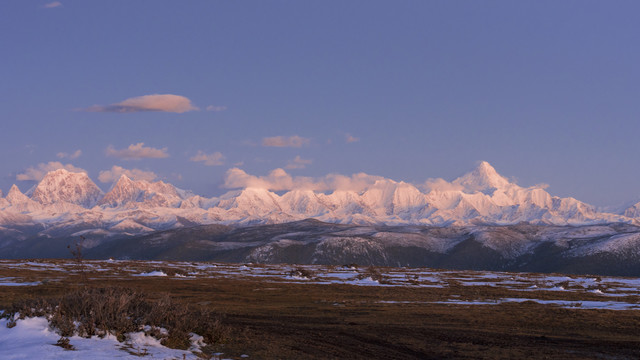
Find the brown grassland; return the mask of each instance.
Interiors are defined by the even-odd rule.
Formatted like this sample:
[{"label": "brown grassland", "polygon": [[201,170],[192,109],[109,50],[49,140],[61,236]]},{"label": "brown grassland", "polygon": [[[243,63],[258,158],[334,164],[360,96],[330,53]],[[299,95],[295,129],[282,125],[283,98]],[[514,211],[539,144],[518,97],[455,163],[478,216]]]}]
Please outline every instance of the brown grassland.
[{"label": "brown grassland", "polygon": [[[442,288],[359,286],[343,284],[312,284],[300,282],[271,281],[253,277],[210,277],[187,280],[170,277],[134,277],[119,271],[117,264],[111,271],[95,271],[90,269],[65,275],[43,269],[0,266],[0,277],[42,282],[36,286],[0,286],[0,309],[6,309],[21,301],[61,296],[81,287],[88,288],[123,287],[136,290],[152,300],[162,299],[168,294],[174,302],[195,306],[217,313],[226,328],[225,340],[207,350],[212,352],[223,352],[225,357],[239,359],[241,354],[248,354],[251,359],[480,359],[635,359],[640,358],[640,311],[587,310],[578,308],[566,308],[529,302],[488,305],[461,305],[432,303],[452,299],[492,299],[524,297],[521,292],[490,286],[461,286],[453,282]],[[538,291],[535,297],[579,301],[603,299],[596,294]],[[637,302],[636,297],[626,300]],[[148,265],[140,264],[141,269]]]}]

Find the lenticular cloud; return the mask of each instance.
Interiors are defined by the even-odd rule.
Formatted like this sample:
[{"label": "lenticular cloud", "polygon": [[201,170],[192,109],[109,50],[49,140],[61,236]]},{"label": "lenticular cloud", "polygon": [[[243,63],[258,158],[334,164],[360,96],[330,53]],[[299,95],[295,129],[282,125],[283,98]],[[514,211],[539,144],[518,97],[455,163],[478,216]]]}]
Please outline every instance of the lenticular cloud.
[{"label": "lenticular cloud", "polygon": [[183,96],[170,94],[154,94],[130,98],[118,103],[104,106],[100,105],[95,105],[86,109],[86,111],[97,112],[114,112],[125,113],[149,111],[154,111],[178,113],[182,113],[199,109],[193,105],[189,99]]}]

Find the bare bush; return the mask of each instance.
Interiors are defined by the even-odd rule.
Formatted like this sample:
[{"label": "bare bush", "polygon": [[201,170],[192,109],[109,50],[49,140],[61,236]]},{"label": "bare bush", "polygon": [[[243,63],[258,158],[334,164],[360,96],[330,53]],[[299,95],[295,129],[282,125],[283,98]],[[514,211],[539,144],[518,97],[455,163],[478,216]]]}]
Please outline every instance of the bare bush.
[{"label": "bare bush", "polygon": [[75,348],[74,346],[70,344],[70,339],[66,337],[63,336],[53,345],[58,346],[66,350],[75,350]]},{"label": "bare bush", "polygon": [[369,266],[364,272],[360,273],[357,275],[357,279],[361,279],[360,280],[369,278],[374,281],[376,281],[382,284],[390,283],[389,282],[389,281],[388,277],[387,277],[381,273],[379,269],[373,266]]},{"label": "bare bush", "polygon": [[297,277],[310,279],[314,277],[315,275],[313,271],[300,267],[298,267],[286,273],[286,276],[293,277]]},{"label": "bare bush", "polygon": [[[126,288],[111,287],[107,288],[83,288],[61,297],[26,301],[12,306],[3,316],[12,319],[18,314],[19,318],[42,316],[47,317],[52,328],[63,337],[77,335],[85,337],[115,335],[120,342],[126,341],[126,334],[148,328],[147,334],[156,337],[164,345],[171,348],[188,349],[191,343],[189,333],[195,333],[203,337],[207,344],[216,344],[226,341],[229,333],[226,327],[220,322],[220,316],[206,309],[187,305],[174,301],[167,295],[155,301],[150,300],[146,294]],[[162,328],[167,331],[157,331]]]}]

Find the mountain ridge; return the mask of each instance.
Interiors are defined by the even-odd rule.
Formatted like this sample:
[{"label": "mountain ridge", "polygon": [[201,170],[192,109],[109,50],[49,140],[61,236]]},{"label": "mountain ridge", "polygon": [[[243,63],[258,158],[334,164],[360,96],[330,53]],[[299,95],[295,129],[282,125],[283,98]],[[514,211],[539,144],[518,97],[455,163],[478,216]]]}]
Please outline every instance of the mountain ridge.
[{"label": "mountain ridge", "polygon": [[30,197],[24,194],[14,185],[5,197],[0,199],[0,218],[9,219],[19,215],[22,222],[27,217],[35,224],[45,224],[49,228],[63,228],[84,223],[94,225],[96,231],[126,232],[134,228],[141,232],[183,227],[187,224],[238,224],[242,225],[283,223],[310,218],[332,223],[353,224],[417,225],[440,226],[488,224],[497,225],[512,225],[522,222],[559,225],[577,225],[615,223],[640,224],[640,204],[635,204],[617,214],[598,211],[595,207],[575,199],[553,196],[541,187],[521,187],[501,175],[487,162],[483,161],[474,169],[449,183],[443,180],[446,186],[421,189],[414,184],[382,178],[378,178],[360,190],[337,190],[327,193],[305,189],[292,189],[279,194],[264,187],[248,187],[230,191],[219,197],[205,198],[160,181],[133,180],[122,174],[106,194],[84,173],[75,173],[62,169],[48,173],[35,187]]}]

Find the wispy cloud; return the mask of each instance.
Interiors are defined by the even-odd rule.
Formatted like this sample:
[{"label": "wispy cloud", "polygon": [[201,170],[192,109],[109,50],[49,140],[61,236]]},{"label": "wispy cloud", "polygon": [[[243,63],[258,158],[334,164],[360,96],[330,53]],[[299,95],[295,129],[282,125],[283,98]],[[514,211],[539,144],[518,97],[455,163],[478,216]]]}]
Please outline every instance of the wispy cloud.
[{"label": "wispy cloud", "polygon": [[354,174],[350,176],[335,174],[330,174],[320,178],[316,178],[299,176],[293,177],[281,168],[275,169],[265,176],[257,176],[251,175],[238,168],[233,168],[226,171],[225,178],[224,187],[233,189],[238,188],[246,188],[250,187],[267,189],[274,191],[304,190],[325,191],[353,191],[360,192],[374,184],[376,181],[385,179],[383,177],[370,175],[363,173]]},{"label": "wispy cloud", "polygon": [[196,155],[190,158],[190,161],[195,162],[201,162],[207,166],[216,166],[223,165],[225,157],[219,152],[215,152],[211,154],[208,154],[200,150]]},{"label": "wispy cloud", "polygon": [[98,178],[98,180],[104,183],[110,183],[116,181],[123,175],[124,175],[131,179],[136,180],[142,180],[151,181],[155,180],[158,176],[154,172],[150,171],[146,171],[138,169],[126,169],[122,167],[118,166],[114,166],[108,170],[100,171]]},{"label": "wispy cloud", "polygon": [[290,137],[283,136],[267,137],[262,139],[262,145],[268,147],[293,147],[298,148],[309,144],[311,139],[298,136],[299,135],[289,136]]},{"label": "wispy cloud", "polygon": [[76,159],[82,155],[82,151],[80,150],[76,150],[75,152],[71,153],[61,152],[57,153],[57,155],[56,156],[61,159],[67,158],[68,159]]},{"label": "wispy cloud", "polygon": [[21,181],[40,181],[48,172],[53,171],[60,169],[65,169],[71,172],[86,172],[85,170],[74,166],[71,164],[63,164],[59,162],[50,162],[46,163],[41,163],[33,167],[29,167],[22,173],[16,174],[16,180]]},{"label": "wispy cloud", "polygon": [[303,169],[308,165],[310,165],[313,161],[309,159],[305,159],[301,158],[298,154],[294,159],[289,161],[288,163],[285,167],[285,169]]},{"label": "wispy cloud", "polygon": [[63,5],[62,3],[58,1],[53,1],[55,2],[46,3],[48,4],[43,5],[43,8],[47,8],[47,9],[59,7],[62,7]]},{"label": "wispy cloud", "polygon": [[142,143],[132,144],[127,148],[119,150],[115,149],[113,146],[109,145],[106,150],[106,156],[113,157],[128,160],[132,160],[148,158],[165,158],[169,156],[167,152],[167,147],[160,149],[149,147],[145,147],[144,143],[140,142]]},{"label": "wispy cloud", "polygon": [[358,142],[360,139],[358,137],[352,136],[353,135],[347,133],[346,135],[345,133],[345,139],[346,143],[351,143]]},{"label": "wispy cloud", "polygon": [[219,112],[224,111],[228,108],[226,106],[222,106],[210,105],[206,107],[206,110],[208,111],[215,112]]},{"label": "wispy cloud", "polygon": [[178,113],[182,113],[199,109],[193,105],[189,99],[183,96],[170,94],[154,94],[130,98],[118,103],[104,106],[102,105],[95,105],[83,110],[93,112],[109,112],[126,113],[150,111],[154,111]]}]

